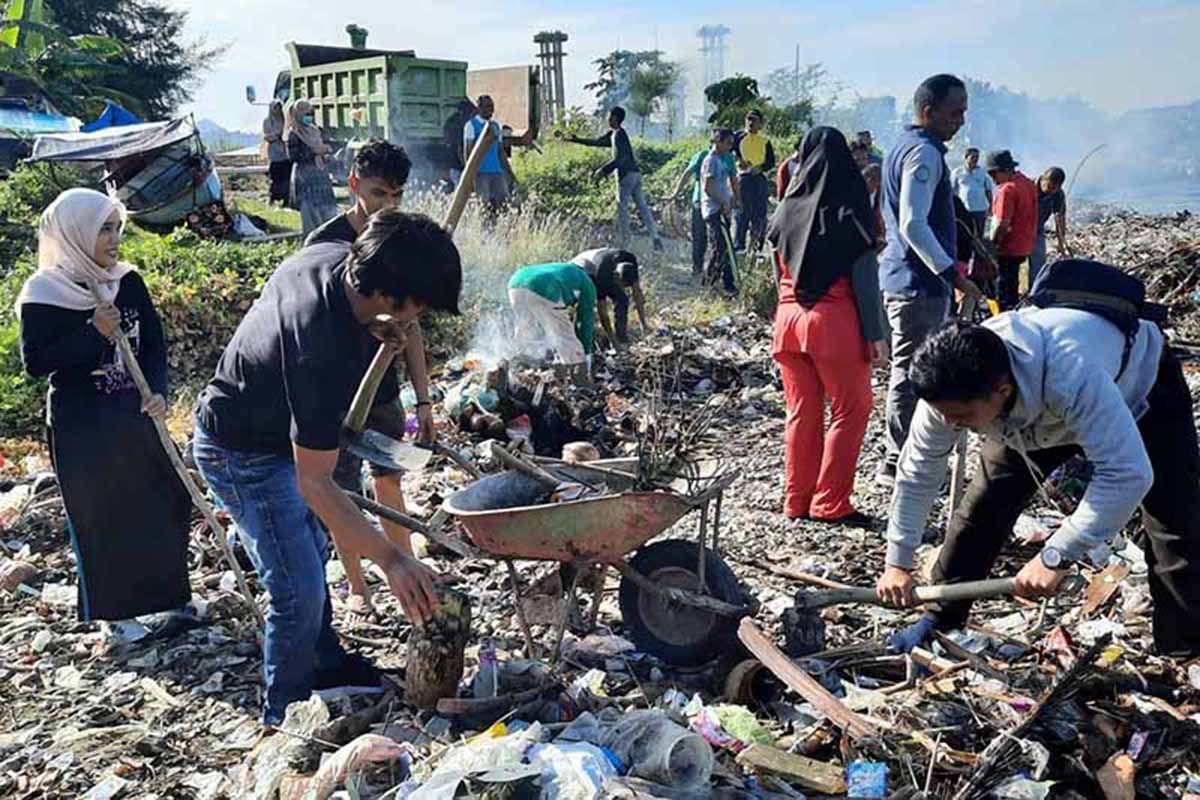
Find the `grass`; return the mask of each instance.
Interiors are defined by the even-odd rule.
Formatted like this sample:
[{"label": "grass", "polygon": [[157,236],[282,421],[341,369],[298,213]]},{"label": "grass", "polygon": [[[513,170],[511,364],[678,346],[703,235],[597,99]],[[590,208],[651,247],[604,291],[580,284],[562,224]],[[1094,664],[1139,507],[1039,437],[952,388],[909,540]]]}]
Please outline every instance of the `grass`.
[{"label": "grass", "polygon": [[301,218],[298,211],[273,205],[261,200],[239,195],[234,201],[232,210],[265,219],[273,230],[301,230]]}]

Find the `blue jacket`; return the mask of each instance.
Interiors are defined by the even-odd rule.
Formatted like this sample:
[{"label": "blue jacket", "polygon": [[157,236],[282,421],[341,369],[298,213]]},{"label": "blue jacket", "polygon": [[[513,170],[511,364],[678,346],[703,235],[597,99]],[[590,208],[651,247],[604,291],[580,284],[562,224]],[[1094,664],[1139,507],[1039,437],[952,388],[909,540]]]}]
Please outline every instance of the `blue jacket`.
[{"label": "blue jacket", "polygon": [[[880,284],[884,293],[906,297],[927,296],[949,296],[951,288],[947,267],[952,268],[957,239],[952,187],[944,160],[946,149],[943,143],[920,128],[912,127],[907,130],[888,154],[883,167],[883,199],[881,207],[886,229],[886,246],[880,258]],[[903,180],[914,180],[911,170],[917,158],[924,162],[919,169],[931,179],[937,178],[932,188],[932,202],[923,226],[920,220],[913,220],[921,231],[901,230],[900,200]],[[916,233],[922,233],[926,249],[940,248],[949,263],[930,265],[913,247]],[[906,166],[911,173],[906,176]]]}]

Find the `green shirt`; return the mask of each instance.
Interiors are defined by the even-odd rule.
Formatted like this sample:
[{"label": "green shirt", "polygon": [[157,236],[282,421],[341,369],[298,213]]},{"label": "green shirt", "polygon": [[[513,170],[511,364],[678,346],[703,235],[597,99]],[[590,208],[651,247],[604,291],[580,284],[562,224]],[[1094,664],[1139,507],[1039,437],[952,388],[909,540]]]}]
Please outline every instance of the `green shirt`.
[{"label": "green shirt", "polygon": [[515,271],[508,284],[509,289],[519,288],[529,290],[554,303],[567,307],[576,306],[575,331],[587,355],[593,353],[595,328],[596,288],[591,278],[583,268],[571,263],[551,263],[524,267]]},{"label": "green shirt", "polygon": [[[688,163],[686,170],[694,179],[692,202],[694,206],[699,206],[702,201],[702,187],[701,172],[704,160],[710,152],[712,148],[705,148],[696,153]],[[728,174],[734,174],[736,169],[734,157],[732,151],[721,157],[726,165]]]}]

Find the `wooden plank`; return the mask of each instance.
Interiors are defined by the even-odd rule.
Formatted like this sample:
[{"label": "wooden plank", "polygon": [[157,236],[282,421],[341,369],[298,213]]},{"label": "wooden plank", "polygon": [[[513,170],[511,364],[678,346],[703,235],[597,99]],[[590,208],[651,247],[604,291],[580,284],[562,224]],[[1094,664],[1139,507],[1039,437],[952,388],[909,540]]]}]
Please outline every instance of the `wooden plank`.
[{"label": "wooden plank", "polygon": [[1092,616],[1111,599],[1130,572],[1130,568],[1125,562],[1115,562],[1090,578],[1086,591],[1082,614],[1086,618]]},{"label": "wooden plank", "polygon": [[842,703],[815,680],[794,663],[777,647],[769,640],[751,619],[743,619],[739,625],[738,634],[740,640],[766,667],[789,687],[806,699],[854,740],[880,735],[878,729],[864,718],[845,707]]},{"label": "wooden plank", "polygon": [[954,670],[963,669],[963,663],[953,661],[936,656],[932,651],[915,646],[910,652],[913,661],[938,675]]},{"label": "wooden plank", "polygon": [[805,789],[826,794],[844,794],[846,790],[844,771],[840,765],[818,761],[804,756],[792,754],[767,745],[753,744],[737,755],[736,762],[741,766],[779,776],[789,783],[798,785]]},{"label": "wooden plank", "polygon": [[763,567],[774,574],[807,584],[832,589],[841,589],[852,588],[847,584],[799,570],[790,566],[781,566],[767,563]]}]

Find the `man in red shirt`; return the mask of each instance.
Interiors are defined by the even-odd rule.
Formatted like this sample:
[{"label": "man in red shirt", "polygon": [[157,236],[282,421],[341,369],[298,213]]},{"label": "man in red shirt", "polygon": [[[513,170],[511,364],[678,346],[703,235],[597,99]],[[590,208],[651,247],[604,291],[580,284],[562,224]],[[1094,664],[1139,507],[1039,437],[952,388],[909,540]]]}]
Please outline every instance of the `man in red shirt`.
[{"label": "man in red shirt", "polygon": [[991,236],[998,255],[997,300],[1003,311],[1015,307],[1019,297],[1019,265],[1030,256],[1035,246],[1038,216],[1038,197],[1036,185],[1017,169],[1018,164],[1007,149],[988,153],[985,162],[985,168],[997,187],[993,200],[992,211],[995,227]]}]

